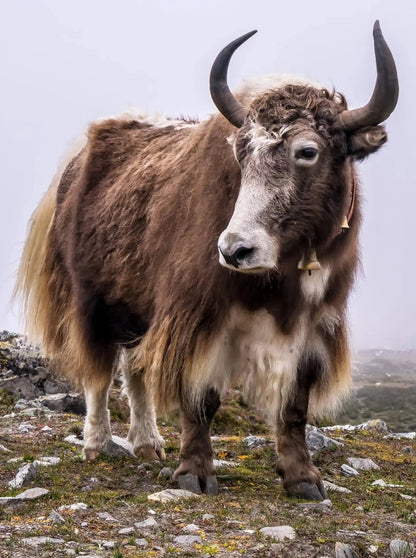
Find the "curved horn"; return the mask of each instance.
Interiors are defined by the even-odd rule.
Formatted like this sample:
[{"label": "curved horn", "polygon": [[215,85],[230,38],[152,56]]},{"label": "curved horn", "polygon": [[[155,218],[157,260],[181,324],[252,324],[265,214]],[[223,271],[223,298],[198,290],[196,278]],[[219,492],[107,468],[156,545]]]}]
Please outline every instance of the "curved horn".
[{"label": "curved horn", "polygon": [[233,95],[230,90],[227,83],[227,73],[230,60],[236,49],[258,31],[254,30],[236,39],[230,43],[219,53],[214,62],[210,74],[210,90],[212,98],[219,111],[228,119],[230,123],[239,128],[243,125],[245,118],[247,114],[247,110],[241,105]]},{"label": "curved horn", "polygon": [[365,126],[376,125],[387,119],[394,109],[396,105],[398,97],[399,89],[396,66],[391,52],[382,34],[378,19],[374,25],[373,32],[375,53],[377,69],[377,79],[373,93],[369,102],[363,107],[352,110],[344,110],[339,116],[339,120],[343,128],[348,131],[352,131]]}]

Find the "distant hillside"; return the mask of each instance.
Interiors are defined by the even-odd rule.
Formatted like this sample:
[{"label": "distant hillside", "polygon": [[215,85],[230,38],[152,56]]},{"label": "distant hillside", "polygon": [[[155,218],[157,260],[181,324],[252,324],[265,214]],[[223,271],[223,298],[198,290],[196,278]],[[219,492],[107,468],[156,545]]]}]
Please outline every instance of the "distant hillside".
[{"label": "distant hillside", "polygon": [[336,418],[336,423],[346,423],[357,424],[369,419],[378,418],[385,420],[394,431],[403,431],[416,430],[416,350],[405,351],[377,350],[361,351],[357,354],[353,364],[354,391],[351,398]]}]

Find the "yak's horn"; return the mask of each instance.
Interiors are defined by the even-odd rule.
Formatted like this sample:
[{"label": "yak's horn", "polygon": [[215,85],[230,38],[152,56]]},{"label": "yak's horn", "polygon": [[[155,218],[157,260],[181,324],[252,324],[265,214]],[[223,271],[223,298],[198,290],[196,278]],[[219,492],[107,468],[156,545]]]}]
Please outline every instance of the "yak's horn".
[{"label": "yak's horn", "polygon": [[397,72],[394,60],[391,52],[382,34],[378,19],[374,25],[373,32],[375,53],[377,69],[377,79],[373,93],[369,102],[363,107],[352,110],[344,110],[339,116],[339,120],[343,128],[348,131],[356,130],[360,128],[379,124],[388,118],[396,106],[399,90]]},{"label": "yak's horn", "polygon": [[243,125],[245,118],[247,114],[247,110],[241,105],[233,95],[230,90],[227,83],[227,72],[230,60],[236,49],[258,31],[254,30],[236,39],[226,46],[217,56],[213,64],[210,75],[210,90],[212,98],[215,104],[224,117],[228,119],[230,123],[239,128]]}]

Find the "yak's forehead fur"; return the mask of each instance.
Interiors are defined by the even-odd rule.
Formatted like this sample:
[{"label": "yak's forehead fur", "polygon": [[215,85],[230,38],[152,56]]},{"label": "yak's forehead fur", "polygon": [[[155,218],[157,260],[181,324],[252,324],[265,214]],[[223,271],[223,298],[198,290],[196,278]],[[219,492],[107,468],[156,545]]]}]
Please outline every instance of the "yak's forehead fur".
[{"label": "yak's forehead fur", "polygon": [[285,135],[296,123],[300,123],[303,127],[315,130],[325,141],[330,148],[335,147],[339,154],[345,150],[345,132],[338,126],[337,119],[339,112],[347,108],[347,104],[343,95],[334,91],[330,91],[319,84],[291,76],[269,76],[262,81],[247,82],[237,95],[240,100],[249,110],[248,125],[248,137],[254,140],[261,137],[266,144],[273,144],[280,143]]}]

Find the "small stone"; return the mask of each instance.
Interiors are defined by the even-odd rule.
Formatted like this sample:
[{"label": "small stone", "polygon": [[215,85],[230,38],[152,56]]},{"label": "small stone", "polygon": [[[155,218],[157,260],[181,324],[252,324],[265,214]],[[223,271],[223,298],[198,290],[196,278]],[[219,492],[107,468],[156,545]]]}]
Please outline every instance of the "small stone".
[{"label": "small stone", "polygon": [[252,449],[262,447],[266,445],[267,441],[264,437],[259,437],[252,435],[250,435],[243,439],[243,444],[244,444],[250,449]]},{"label": "small stone", "polygon": [[158,527],[158,523],[156,521],[153,517],[150,517],[145,520],[140,522],[134,523],[134,527],[138,530],[143,530],[154,529]]},{"label": "small stone", "polygon": [[102,547],[102,548],[110,550],[115,548],[116,544],[116,542],[112,541],[102,541],[101,545]]},{"label": "small stone", "polygon": [[260,533],[277,541],[283,541],[286,539],[293,540],[296,536],[294,529],[290,526],[271,526],[269,527],[265,527],[260,529]]},{"label": "small stone", "polygon": [[193,533],[200,530],[200,527],[195,524],[188,524],[182,528],[182,531],[188,533]]},{"label": "small stone", "polygon": [[80,439],[75,435],[70,435],[66,437],[65,436],[64,441],[73,445],[84,446],[85,444],[84,440]]},{"label": "small stone", "polygon": [[51,432],[52,430],[52,428],[46,425],[41,429],[41,432]]},{"label": "small stone", "polygon": [[65,523],[65,519],[57,512],[58,511],[52,510],[48,518],[50,520],[55,524],[60,524]]},{"label": "small stone", "polygon": [[87,528],[88,526],[88,522],[84,522],[86,521],[82,522],[80,523],[82,524],[80,524],[82,528]]},{"label": "small stone", "polygon": [[127,528],[123,528],[118,531],[118,534],[123,535],[129,535],[135,532],[133,527],[125,527]]},{"label": "small stone", "polygon": [[414,556],[413,552],[414,550],[414,545],[406,541],[398,539],[393,539],[390,543],[389,547],[392,558],[405,558]]},{"label": "small stone", "polygon": [[245,534],[252,535],[256,532],[255,531],[251,529],[243,529],[241,532]]},{"label": "small stone", "polygon": [[364,511],[364,510],[363,506],[359,505],[360,506],[356,506],[355,509],[355,510],[360,512]]},{"label": "small stone", "polygon": [[50,457],[42,457],[38,460],[35,460],[33,463],[38,466],[52,466],[57,464],[60,462],[60,458]]},{"label": "small stone", "polygon": [[194,535],[182,535],[174,537],[174,541],[177,545],[182,546],[190,546],[196,543],[202,543],[202,539],[200,536]]},{"label": "small stone", "polygon": [[0,453],[9,453],[12,451],[8,449],[4,446],[4,445],[0,444]]},{"label": "small stone", "polygon": [[358,476],[359,474],[359,472],[355,469],[354,468],[349,466],[350,465],[343,464],[341,467],[341,471],[343,475],[349,477],[354,476]]},{"label": "small stone", "polygon": [[160,471],[157,477],[158,479],[162,479],[170,481],[172,480],[174,474],[174,470],[172,468],[168,467],[163,467]]},{"label": "small stone", "polygon": [[29,501],[37,499],[47,494],[49,494],[49,490],[41,488],[36,487],[27,490],[16,496],[12,497],[0,497],[0,505],[5,505],[22,502],[23,501]]},{"label": "small stone", "polygon": [[377,470],[381,468],[372,460],[368,458],[347,458],[347,463],[352,467],[359,470],[366,470],[364,471]]},{"label": "small stone", "polygon": [[15,478],[8,482],[10,488],[20,488],[29,484],[36,478],[37,474],[37,466],[33,463],[28,463],[19,469],[17,473]]},{"label": "small stone", "polygon": [[416,432],[409,432],[405,433],[391,433],[385,438],[402,439],[408,439],[412,440],[416,438]]},{"label": "small stone", "polygon": [[202,520],[205,521],[209,521],[213,519],[214,519],[214,515],[210,514],[205,514],[202,516]]},{"label": "small stone", "polygon": [[67,510],[76,511],[85,510],[89,507],[84,503],[80,502],[79,503],[75,503],[70,505],[63,505],[58,508],[59,511]]},{"label": "small stone", "polygon": [[273,543],[270,545],[270,549],[271,551],[273,556],[279,557],[281,556],[284,549],[284,545],[281,543]]},{"label": "small stone", "polygon": [[63,539],[53,538],[45,536],[41,536],[37,537],[32,537],[24,538],[21,542],[25,545],[35,547],[37,547],[41,545],[49,544],[64,544],[65,541]]},{"label": "small stone", "polygon": [[99,518],[104,520],[108,522],[117,522],[117,521],[112,515],[107,512],[101,512],[97,513],[97,515]]},{"label": "small stone", "polygon": [[386,487],[391,488],[401,488],[405,485],[387,483],[382,479],[378,479],[372,483],[372,486]]},{"label": "small stone", "polygon": [[156,515],[156,511],[153,511],[155,510],[149,508],[148,511],[149,514],[152,515]]},{"label": "small stone", "polygon": [[182,498],[187,498],[200,497],[200,495],[194,493],[187,490],[179,489],[167,489],[162,491],[148,495],[147,498],[150,501],[164,503],[178,500]]},{"label": "small stone", "polygon": [[321,511],[326,512],[330,511],[332,507],[332,503],[330,499],[326,499],[320,502],[314,502],[300,503],[299,506],[300,507],[307,510],[314,511]]},{"label": "small stone", "polygon": [[405,446],[402,448],[402,452],[406,454],[412,454],[413,452],[413,450],[411,446]]},{"label": "small stone", "polygon": [[356,554],[351,545],[339,542],[336,542],[335,547],[335,557],[338,558],[358,558],[357,554]]},{"label": "small stone", "polygon": [[350,489],[336,485],[337,484],[332,483],[329,481],[324,480],[323,482],[324,486],[327,491],[332,491],[344,493],[352,493],[352,491]]},{"label": "small stone", "polygon": [[213,462],[214,466],[217,467],[233,467],[238,466],[238,463],[234,462],[235,461],[230,461],[219,459],[220,460],[214,459]]},{"label": "small stone", "polygon": [[147,540],[143,538],[139,538],[141,539],[136,539],[135,542],[136,546],[142,547],[146,547],[148,544]]},{"label": "small stone", "polygon": [[378,552],[378,546],[376,545],[370,545],[368,549],[368,552],[372,554],[374,554]]},{"label": "small stone", "polygon": [[324,435],[323,431],[315,426],[307,425],[306,430],[306,440],[307,446],[311,453],[314,454],[318,451],[329,449],[330,450],[343,446],[343,444]]},{"label": "small stone", "polygon": [[415,500],[416,498],[412,496],[405,494],[399,493],[400,497],[405,500]]}]

